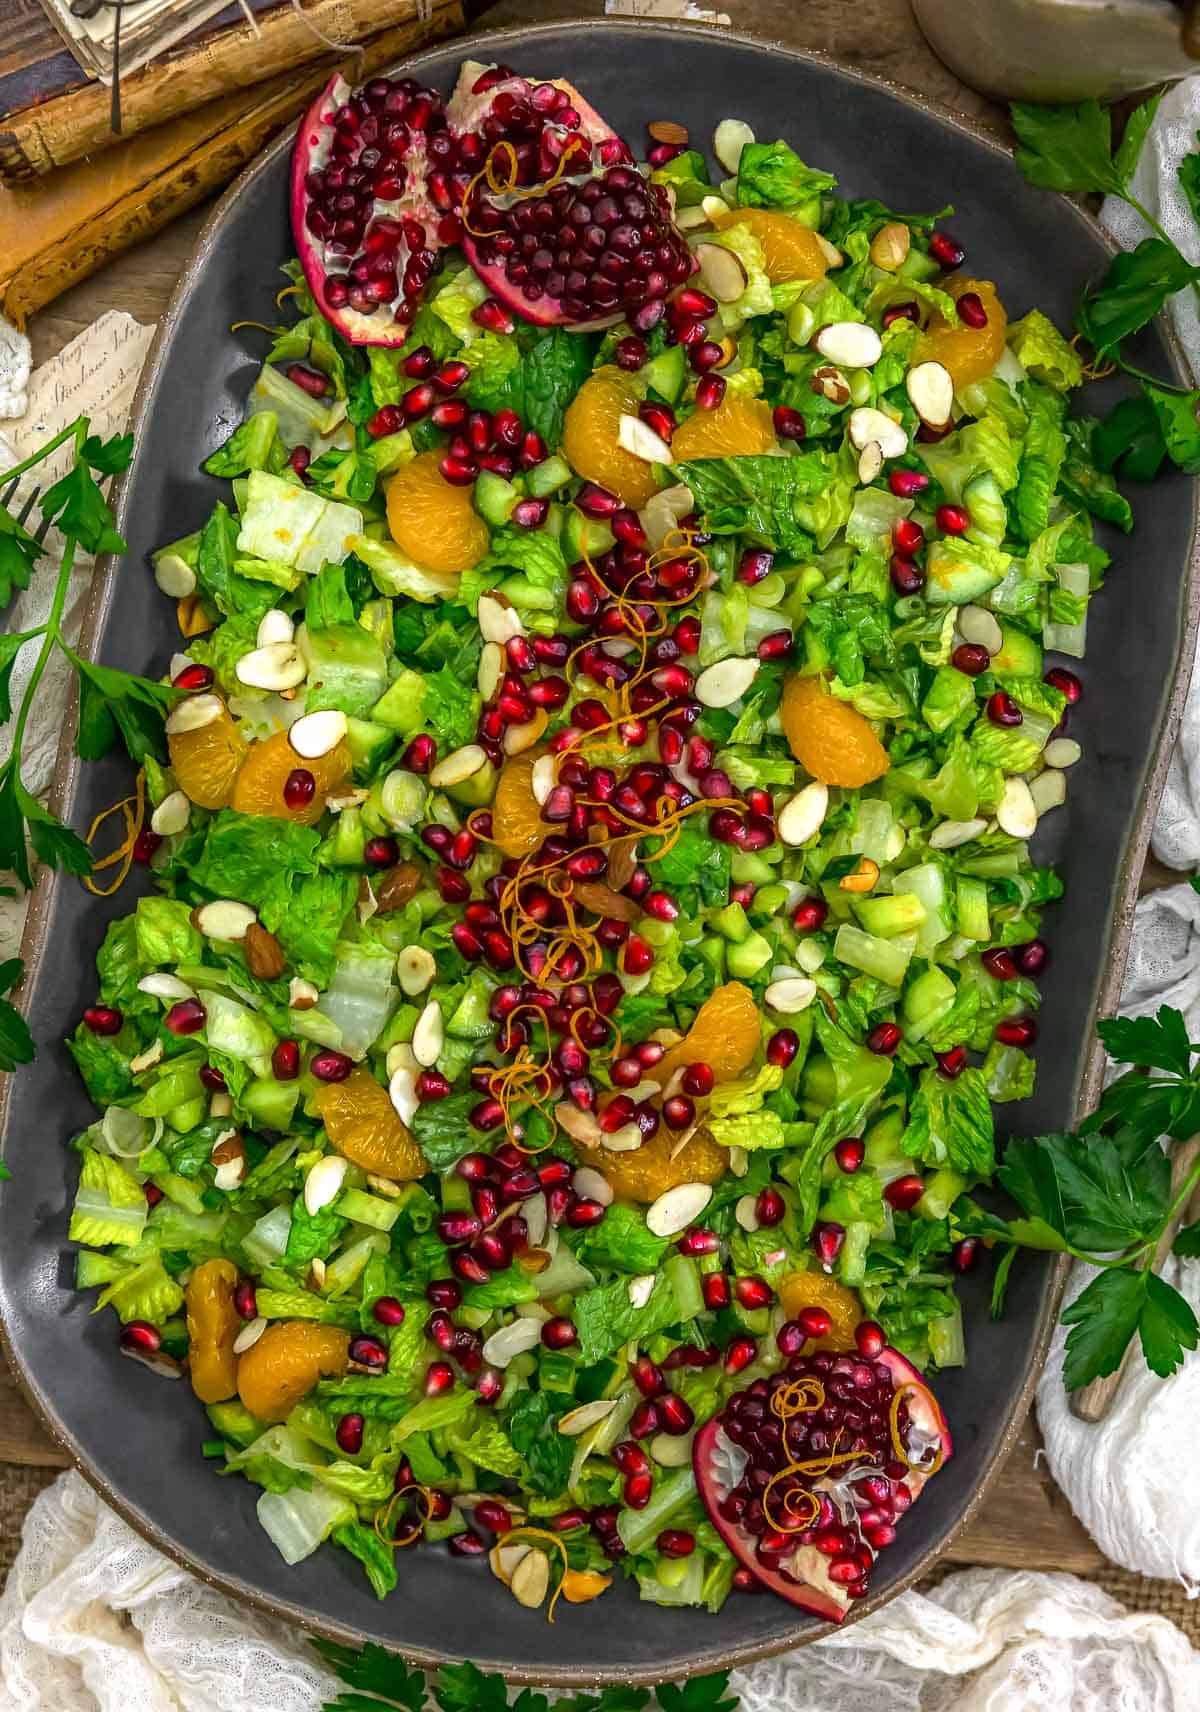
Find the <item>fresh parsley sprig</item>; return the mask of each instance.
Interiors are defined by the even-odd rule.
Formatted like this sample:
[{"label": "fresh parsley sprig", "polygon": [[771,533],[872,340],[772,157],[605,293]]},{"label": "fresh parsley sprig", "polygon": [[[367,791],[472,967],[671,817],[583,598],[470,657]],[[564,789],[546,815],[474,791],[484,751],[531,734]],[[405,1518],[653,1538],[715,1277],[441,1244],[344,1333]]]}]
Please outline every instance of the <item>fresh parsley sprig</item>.
[{"label": "fresh parsley sprig", "polygon": [[[1163,1235],[1200,1183],[1200,1161],[1173,1190],[1171,1158],[1160,1137],[1182,1140],[1200,1131],[1200,1044],[1190,1042],[1184,1017],[1166,1006],[1154,1018],[1112,1019],[1097,1025],[1101,1040],[1115,1061],[1135,1065],[1106,1088],[1096,1109],[1076,1133],[1013,1139],[1008,1145],[997,1177],[1025,1215],[1007,1222],[968,1212],[980,1233],[1008,1246],[997,1270],[993,1312],[1000,1312],[1012,1259],[1019,1247],[1069,1254],[1101,1270],[1062,1316],[1071,1329],[1066,1342],[1064,1380],[1069,1390],[1116,1371],[1133,1336],[1138,1336],[1148,1367],[1162,1377],[1174,1372],[1200,1339],[1196,1315],[1183,1296],[1153,1271],[1149,1263]],[[1178,1233],[1172,1252],[1182,1256],[1200,1256],[1200,1223]]]},{"label": "fresh parsley sprig", "polygon": [[[509,1692],[502,1675],[483,1672],[471,1662],[442,1667],[431,1679],[374,1643],[356,1649],[314,1640],[318,1653],[353,1692],[341,1694],[322,1712],[421,1712],[432,1703],[443,1712],[509,1712]],[[511,1703],[511,1712],[642,1712],[651,1698],[650,1689],[620,1685],[585,1693],[551,1698],[535,1690],[522,1688]],[[661,1712],[736,1712],[739,1697],[728,1694],[729,1672],[694,1677],[683,1684],[660,1684],[653,1692]]]},{"label": "fresh parsley sprig", "polygon": [[[24,887],[32,883],[29,849],[44,863],[80,876],[90,871],[92,857],[85,842],[51,813],[27,789],[22,778],[22,743],[45,669],[56,649],[68,658],[80,681],[80,714],[75,750],[85,760],[99,759],[112,748],[119,734],[135,763],[163,751],[162,722],[178,693],[167,686],[85,660],[63,637],[62,620],[77,555],[122,552],[125,546],[97,480],[127,468],[133,450],[131,434],[104,440],[89,434],[89,420],[82,416],[21,463],[0,474],[1,484],[36,467],[67,441],[73,445],[73,467],[40,497],[43,520],[56,524],[64,539],[49,614],[44,625],[27,631],[0,635],[0,725],[14,719],[9,688],[16,660],[27,645],[39,646],[15,719],[10,754],[0,769],[0,867],[10,870]],[[0,509],[0,599],[25,586],[45,553],[41,543]]]},{"label": "fresh parsley sprig", "polygon": [[[1112,194],[1136,210],[1154,234],[1114,258],[1101,278],[1084,291],[1076,312],[1075,328],[1093,347],[1100,362],[1111,362],[1140,383],[1140,397],[1123,399],[1094,430],[1091,449],[1102,468],[1139,481],[1154,478],[1166,458],[1191,475],[1200,472],[1200,393],[1145,374],[1126,359],[1120,343],[1146,325],[1178,291],[1191,289],[1200,301],[1200,268],[1192,265],[1131,188],[1132,175],[1161,97],[1157,94],[1139,106],[1129,118],[1120,147],[1113,152],[1110,113],[1093,100],[1075,106],[1047,107],[1013,104],[1011,114],[1018,141],[1015,161],[1030,183],[1060,192]],[[1200,221],[1200,152],[1192,152],[1181,161],[1177,174],[1194,216]]]}]

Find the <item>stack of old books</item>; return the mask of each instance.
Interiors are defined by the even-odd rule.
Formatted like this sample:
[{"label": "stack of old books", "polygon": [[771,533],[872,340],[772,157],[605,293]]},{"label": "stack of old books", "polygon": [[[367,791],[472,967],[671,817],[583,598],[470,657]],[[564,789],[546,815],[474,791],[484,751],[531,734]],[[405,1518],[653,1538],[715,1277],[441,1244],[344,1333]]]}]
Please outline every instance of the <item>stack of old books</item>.
[{"label": "stack of old books", "polygon": [[247,0],[246,6],[230,4],[119,80],[120,134],[112,130],[112,89],[73,55],[37,0],[3,0],[0,4],[0,311],[17,323],[117,252],[147,236],[233,178],[272,136],[291,124],[339,65],[354,82],[381,70],[422,44],[452,34],[463,26],[462,0]]}]

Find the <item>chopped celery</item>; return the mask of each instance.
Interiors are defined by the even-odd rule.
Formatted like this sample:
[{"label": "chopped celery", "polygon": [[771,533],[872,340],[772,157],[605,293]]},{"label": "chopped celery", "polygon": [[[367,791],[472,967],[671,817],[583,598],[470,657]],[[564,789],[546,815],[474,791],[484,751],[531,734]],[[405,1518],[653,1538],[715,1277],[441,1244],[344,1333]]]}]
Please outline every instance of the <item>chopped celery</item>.
[{"label": "chopped celery", "polygon": [[883,939],[848,924],[843,924],[838,930],[834,947],[835,956],[849,966],[870,975],[897,989],[901,987],[917,942],[915,934],[907,934],[891,939]]}]

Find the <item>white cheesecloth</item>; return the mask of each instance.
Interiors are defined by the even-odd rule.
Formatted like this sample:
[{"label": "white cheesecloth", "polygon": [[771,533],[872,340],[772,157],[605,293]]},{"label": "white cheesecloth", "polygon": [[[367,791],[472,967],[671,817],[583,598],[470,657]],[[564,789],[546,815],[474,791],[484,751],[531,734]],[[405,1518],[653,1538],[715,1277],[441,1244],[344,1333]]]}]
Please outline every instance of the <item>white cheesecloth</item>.
[{"label": "white cheesecloth", "polygon": [[[77,1474],[65,1474],[37,1499],[27,1519],[21,1552],[0,1602],[0,1712],[316,1712],[339,1688],[298,1633],[238,1607],[165,1559],[108,1510]],[[746,1712],[1158,1712],[1200,1712],[1200,1659],[1177,1628],[1163,1617],[1131,1614],[1096,1586],[1074,1576],[991,1570],[956,1572],[927,1595],[908,1592],[843,1635],[735,1674]],[[1136,1355],[1116,1406],[1102,1427],[1087,1427],[1070,1417],[1061,1381],[1061,1331],[1039,1391],[1039,1413],[1053,1475],[1107,1556],[1132,1569],[1200,1586],[1200,1504],[1183,1502],[1182,1448],[1193,1443],[1200,1409],[1200,1356],[1169,1381],[1154,1379]],[[1184,1009],[1200,1039],[1200,898],[1181,885],[1142,900],[1137,912],[1123,1008],[1140,1013],[1167,1001]],[[1197,235],[1172,187],[1175,161],[1192,146],[1200,114],[1200,79],[1192,79],[1166,97],[1139,172],[1139,191],[1188,253],[1198,254]],[[1174,868],[1200,867],[1200,694],[1192,695],[1155,832],[1155,852]],[[1171,308],[1184,345],[1200,370],[1200,332],[1192,304],[1180,297]],[[0,327],[0,417],[28,378],[13,369]],[[1105,208],[1103,218],[1122,243],[1137,242],[1141,224],[1119,205]],[[1200,1303],[1200,1266],[1190,1262],[1173,1280]]]}]

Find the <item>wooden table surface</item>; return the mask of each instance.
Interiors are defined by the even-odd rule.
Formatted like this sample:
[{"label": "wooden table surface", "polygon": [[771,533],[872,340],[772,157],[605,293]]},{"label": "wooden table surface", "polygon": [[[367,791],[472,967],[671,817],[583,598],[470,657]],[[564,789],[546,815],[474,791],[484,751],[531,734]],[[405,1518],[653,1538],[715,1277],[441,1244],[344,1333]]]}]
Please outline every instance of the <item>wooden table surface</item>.
[{"label": "wooden table surface", "polygon": [[[1007,127],[1002,109],[966,88],[934,57],[919,34],[905,0],[744,0],[716,0],[730,13],[734,28],[822,51],[863,70],[913,88],[1003,135]],[[954,1563],[1071,1571],[1088,1574],[1106,1562],[1040,1465],[1034,1466],[1039,1442],[1034,1424],[1029,1421],[977,1519],[956,1540],[946,1556]],[[155,320],[163,311],[208,210],[200,209],[136,250],[122,256],[38,314],[30,325],[35,363],[45,361],[108,309],[126,310],[145,323]],[[48,1467],[68,1466],[68,1459],[43,1433],[7,1373],[0,1366],[0,1461]],[[486,27],[600,14],[601,5],[581,0],[503,0],[486,11]]]}]

